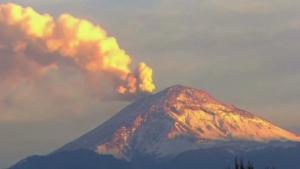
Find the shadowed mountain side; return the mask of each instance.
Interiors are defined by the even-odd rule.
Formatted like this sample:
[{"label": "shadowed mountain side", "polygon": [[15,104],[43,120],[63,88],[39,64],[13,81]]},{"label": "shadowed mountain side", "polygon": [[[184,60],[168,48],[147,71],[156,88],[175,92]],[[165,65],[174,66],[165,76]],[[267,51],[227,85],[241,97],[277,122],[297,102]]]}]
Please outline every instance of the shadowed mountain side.
[{"label": "shadowed mountain side", "polygon": [[34,156],[26,158],[10,168],[11,169],[131,169],[130,165],[126,162],[121,160],[116,159],[112,156],[108,155],[100,155],[92,151],[86,150],[78,150],[74,151],[56,153],[46,156]]},{"label": "shadowed mountain side", "polygon": [[299,169],[300,163],[299,157],[300,153],[300,144],[290,143],[291,145],[284,147],[277,147],[278,143],[273,143],[268,147],[247,152],[238,150],[229,146],[225,147],[207,149],[188,151],[180,154],[172,158],[162,158],[158,159],[150,156],[138,156],[130,162],[116,159],[111,156],[101,155],[88,150],[81,150],[66,152],[60,152],[45,156],[33,156],[26,159],[11,167],[10,169],[224,169],[228,167],[233,167],[233,161],[235,157],[241,157],[246,163],[248,159],[254,163],[256,169],[264,169],[268,166],[273,166],[277,169]]}]

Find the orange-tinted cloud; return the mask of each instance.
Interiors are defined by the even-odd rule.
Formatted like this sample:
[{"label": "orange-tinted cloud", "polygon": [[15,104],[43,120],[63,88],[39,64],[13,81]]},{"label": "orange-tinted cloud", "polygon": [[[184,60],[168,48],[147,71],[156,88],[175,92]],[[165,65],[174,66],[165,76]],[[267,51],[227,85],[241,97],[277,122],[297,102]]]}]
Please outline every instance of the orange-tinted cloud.
[{"label": "orange-tinted cloud", "polygon": [[24,8],[18,5],[10,3],[0,5],[0,56],[1,64],[8,64],[6,71],[4,68],[5,77],[9,79],[26,72],[26,76],[20,77],[33,77],[31,75],[45,73],[46,68],[55,66],[59,69],[63,64],[61,63],[67,63],[79,69],[86,74],[102,74],[109,77],[114,88],[119,94],[127,96],[135,96],[141,93],[152,93],[156,89],[152,79],[152,69],[144,63],[140,63],[136,70],[132,72],[131,65],[132,59],[124,50],[120,48],[116,39],[107,35],[106,31],[99,26],[95,25],[87,20],[75,18],[69,14],[63,14],[57,20],[47,14],[39,14],[30,7]]}]

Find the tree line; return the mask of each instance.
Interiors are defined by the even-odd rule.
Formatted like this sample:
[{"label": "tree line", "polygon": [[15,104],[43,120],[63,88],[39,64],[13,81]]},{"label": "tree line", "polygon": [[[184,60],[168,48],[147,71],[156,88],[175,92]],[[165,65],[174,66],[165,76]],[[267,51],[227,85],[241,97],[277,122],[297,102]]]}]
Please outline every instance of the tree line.
[{"label": "tree line", "polygon": [[[249,161],[246,163],[245,164],[242,158],[238,159],[237,156],[234,160],[234,167],[233,169],[256,169],[254,166],[254,163],[251,161]],[[267,167],[264,169],[275,169],[275,167]],[[233,168],[230,167],[225,168],[227,169],[231,169]]]}]

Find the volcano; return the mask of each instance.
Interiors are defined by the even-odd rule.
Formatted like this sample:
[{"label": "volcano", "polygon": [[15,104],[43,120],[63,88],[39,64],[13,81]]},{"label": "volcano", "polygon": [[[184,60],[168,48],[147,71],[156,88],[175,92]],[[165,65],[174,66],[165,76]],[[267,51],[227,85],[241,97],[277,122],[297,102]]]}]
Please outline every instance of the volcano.
[{"label": "volcano", "polygon": [[130,160],[135,153],[142,154],[148,154],[157,157],[173,156],[185,151],[231,144],[234,142],[246,142],[267,143],[275,141],[288,142],[286,141],[300,142],[300,137],[244,110],[238,108],[232,105],[222,103],[204,91],[179,85],[168,88],[156,94],[138,100],[125,108],[113,117],[95,129],[61,148],[57,151],[67,151],[79,149],[88,149],[96,152],[100,154],[111,154],[118,158]]},{"label": "volcano", "polygon": [[219,101],[204,91],[179,85],[175,85],[155,94],[146,96],[137,100],[126,107],[110,119],[86,134],[60,148],[53,153],[45,156],[34,156],[21,161],[10,169],[38,169],[42,168],[47,169],[59,168],[66,169],[117,169],[121,168],[136,169],[170,169],[194,169],[198,168],[215,169],[224,168],[231,164],[232,160],[237,156],[253,160],[258,167],[265,168],[268,164],[280,168],[298,169],[300,152],[300,136],[279,127],[266,120],[246,111]]}]

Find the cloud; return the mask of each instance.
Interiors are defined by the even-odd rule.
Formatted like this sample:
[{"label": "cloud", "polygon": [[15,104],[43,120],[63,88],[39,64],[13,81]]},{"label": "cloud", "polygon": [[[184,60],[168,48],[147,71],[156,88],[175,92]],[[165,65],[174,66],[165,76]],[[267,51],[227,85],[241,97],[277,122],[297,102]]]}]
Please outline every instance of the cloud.
[{"label": "cloud", "polygon": [[[135,95],[141,93],[152,93],[155,89],[152,79],[152,69],[142,62],[135,72],[131,70],[131,65],[132,59],[124,50],[120,48],[116,38],[107,36],[106,30],[86,20],[76,18],[68,14],[63,14],[56,20],[51,16],[47,14],[40,14],[29,7],[24,8],[15,4],[9,3],[0,5],[1,40],[1,44],[6,45],[7,50],[10,52],[3,56],[3,60],[12,63],[22,63],[17,65],[11,65],[12,68],[18,69],[23,66],[23,61],[27,72],[38,72],[38,67],[44,68],[50,65],[55,65],[59,68],[63,65],[60,63],[68,63],[88,74],[103,74],[111,78],[112,85],[120,95]],[[140,72],[138,70],[147,71],[149,73]],[[140,69],[139,67],[148,67],[145,69]],[[143,77],[145,74],[151,77]],[[32,67],[33,71],[27,70]],[[11,58],[16,59],[11,62]]]},{"label": "cloud", "polygon": [[[71,112],[77,114],[76,112],[88,111],[89,103],[83,104],[79,104],[83,108],[78,108],[78,104],[76,99],[85,99],[90,101],[91,98],[98,101],[103,100],[124,100],[133,99],[138,96],[154,92],[155,88],[152,77],[153,73],[152,69],[143,62],[138,63],[137,69],[132,69],[132,57],[119,47],[117,40],[113,37],[108,36],[105,30],[87,20],[76,18],[68,14],[63,14],[57,19],[47,14],[39,14],[30,7],[24,7],[11,3],[0,4],[0,88],[6,90],[0,94],[1,106],[0,121],[11,121],[21,119],[27,120],[36,118],[30,117],[29,113],[33,115],[39,111],[46,112],[52,109],[55,112]],[[68,81],[68,76],[75,77],[80,75],[80,79]],[[44,117],[52,118],[52,115],[41,116]]]}]

